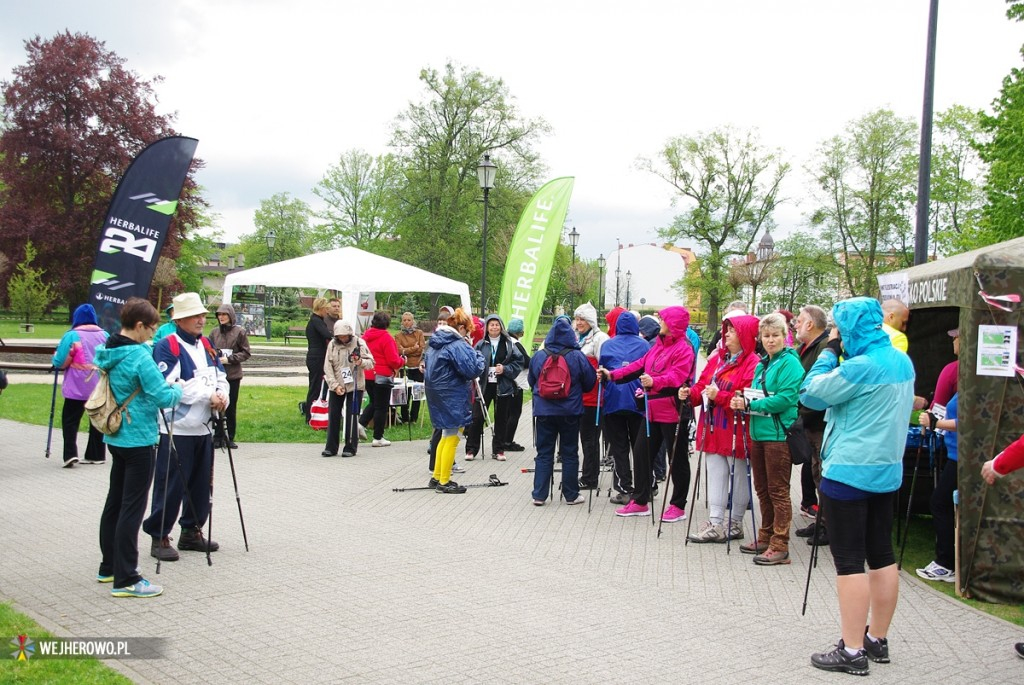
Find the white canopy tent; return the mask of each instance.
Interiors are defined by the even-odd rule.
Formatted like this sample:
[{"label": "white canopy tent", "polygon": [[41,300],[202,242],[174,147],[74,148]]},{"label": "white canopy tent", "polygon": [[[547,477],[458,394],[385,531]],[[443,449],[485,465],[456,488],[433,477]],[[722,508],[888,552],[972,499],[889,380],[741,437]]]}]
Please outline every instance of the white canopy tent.
[{"label": "white canopy tent", "polygon": [[400,292],[423,292],[452,294],[460,296],[463,309],[471,311],[469,289],[466,284],[390,259],[352,247],[345,247],[232,273],[225,278],[223,302],[232,303],[232,289],[237,286],[256,285],[277,287],[315,288],[320,291],[332,289],[341,293],[343,318],[349,321],[359,330],[358,305],[361,293]]}]

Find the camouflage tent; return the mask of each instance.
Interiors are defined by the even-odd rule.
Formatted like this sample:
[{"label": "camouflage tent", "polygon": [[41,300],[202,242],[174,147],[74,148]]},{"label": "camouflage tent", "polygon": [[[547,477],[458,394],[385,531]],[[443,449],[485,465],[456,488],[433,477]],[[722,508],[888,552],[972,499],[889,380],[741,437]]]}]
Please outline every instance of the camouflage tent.
[{"label": "camouflage tent", "polygon": [[1024,381],[1018,373],[1007,377],[978,374],[979,325],[993,325],[1017,328],[1016,366],[1024,366],[1020,331],[1021,305],[992,297],[1024,293],[1024,238],[1020,238],[879,277],[884,299],[897,295],[912,309],[907,329],[909,352],[918,373],[916,395],[930,396],[942,366],[954,359],[947,330],[960,328],[958,468],[960,501],[957,540],[957,591],[968,597],[999,603],[1024,603],[1024,475],[1017,473],[989,486],[980,478],[980,466],[1024,432]]}]

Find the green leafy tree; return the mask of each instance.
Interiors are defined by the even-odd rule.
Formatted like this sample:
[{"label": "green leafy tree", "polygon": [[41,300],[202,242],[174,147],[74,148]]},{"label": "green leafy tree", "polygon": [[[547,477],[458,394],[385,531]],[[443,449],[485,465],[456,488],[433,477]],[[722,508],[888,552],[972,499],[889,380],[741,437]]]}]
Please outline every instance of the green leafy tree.
[{"label": "green leafy tree", "polygon": [[935,116],[930,198],[931,202],[929,221],[934,255],[949,255],[983,246],[978,241],[985,196],[982,185],[986,166],[981,160],[976,147],[982,136],[979,114],[959,105],[955,105]]},{"label": "green leafy tree", "polygon": [[775,244],[774,260],[765,284],[763,300],[771,310],[784,309],[796,312],[799,307],[808,304],[814,304],[829,309],[835,301],[839,275],[838,266],[826,243],[810,233],[797,231]]},{"label": "green leafy tree", "polygon": [[822,143],[807,170],[816,181],[811,193],[820,204],[811,216],[811,225],[821,231],[839,265],[845,292],[850,295],[871,295],[877,293],[876,274],[910,265],[913,256],[911,216],[916,195],[917,143],[917,126],[912,120],[899,118],[890,110],[880,109],[850,123],[845,134],[834,137]]},{"label": "green leafy tree", "polygon": [[349,245],[372,251],[379,242],[393,236],[395,227],[391,199],[402,181],[401,171],[394,155],[388,154],[373,157],[363,150],[353,149],[343,153],[336,165],[332,165],[314,189],[314,193],[326,202],[327,208],[318,215],[325,223],[315,230],[314,243],[317,249],[329,249]]},{"label": "green leafy tree", "polygon": [[791,168],[782,159],[781,152],[765,150],[754,131],[740,132],[728,126],[707,133],[671,138],[660,153],[657,162],[640,157],[637,166],[671,184],[675,192],[673,203],[683,203],[685,211],[676,217],[671,226],[659,231],[660,236],[672,243],[695,241],[702,246],[699,283],[703,301],[707,306],[710,320],[717,320],[720,301],[729,290],[727,256],[746,255],[760,231],[773,227],[772,214],[780,201],[779,192],[781,182]]},{"label": "green leafy tree", "polygon": [[36,259],[37,253],[33,244],[30,240],[25,247],[25,259],[15,267],[15,275],[11,277],[8,286],[8,294],[12,310],[19,315],[23,315],[25,323],[30,323],[34,318],[38,318],[53,300],[55,296],[54,290],[43,281],[44,270],[33,266],[32,262]]},{"label": "green leafy tree", "polygon": [[262,201],[254,216],[255,231],[240,238],[240,248],[247,266],[260,266],[271,262],[271,252],[267,242],[267,236],[272,230],[275,235],[275,245],[273,249],[273,262],[281,261],[305,255],[310,252],[311,237],[310,220],[312,213],[307,203],[297,198],[291,198],[287,192],[276,194]]}]

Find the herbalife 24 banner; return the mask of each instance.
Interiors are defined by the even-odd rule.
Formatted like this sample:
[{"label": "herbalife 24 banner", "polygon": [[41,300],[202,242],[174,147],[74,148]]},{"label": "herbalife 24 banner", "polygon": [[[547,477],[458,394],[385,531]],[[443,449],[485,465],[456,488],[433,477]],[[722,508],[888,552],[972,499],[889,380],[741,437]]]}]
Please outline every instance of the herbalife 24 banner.
[{"label": "herbalife 24 banner", "polygon": [[508,251],[498,312],[506,324],[514,317],[524,321],[524,345],[528,346],[532,341],[550,277],[551,269],[567,211],[574,183],[574,177],[563,177],[548,182],[531,198],[520,219],[512,242]]},{"label": "herbalife 24 banner", "polygon": [[157,261],[198,143],[197,139],[175,136],[154,142],[138,154],[127,170],[115,191],[107,213],[91,278],[90,299],[99,314],[101,326],[110,332],[119,330],[119,313],[122,305],[132,296],[147,297]]}]

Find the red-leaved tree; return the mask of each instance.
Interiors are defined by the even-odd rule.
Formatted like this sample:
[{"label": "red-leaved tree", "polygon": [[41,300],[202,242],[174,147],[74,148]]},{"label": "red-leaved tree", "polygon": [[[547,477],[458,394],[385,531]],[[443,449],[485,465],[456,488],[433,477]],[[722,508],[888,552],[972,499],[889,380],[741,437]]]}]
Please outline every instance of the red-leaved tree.
[{"label": "red-leaved tree", "polygon": [[[37,36],[25,42],[28,62],[14,69],[12,80],[0,82],[3,95],[3,116],[8,127],[0,134],[0,253],[22,254],[29,239],[38,249],[37,265],[45,270],[45,278],[71,307],[87,300],[89,278],[105,214],[117,183],[136,154],[154,141],[175,133],[171,125],[174,116],[157,114],[154,86],[162,80],[160,76],[148,81],[124,67],[125,60],[105,48],[105,44],[85,34],[65,32],[47,40]],[[162,255],[176,259],[187,228],[195,224],[197,212],[205,206],[192,178],[202,162],[194,161]]]}]

